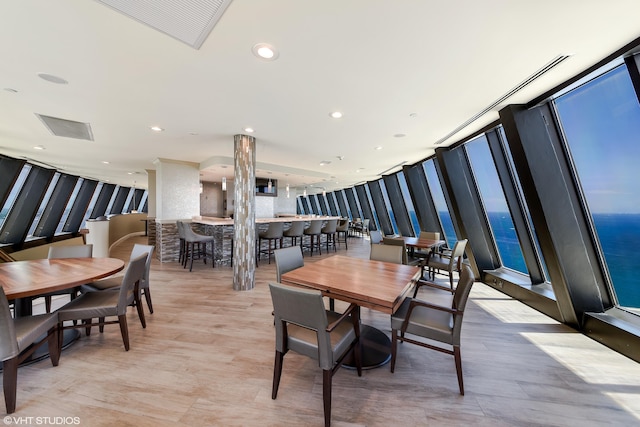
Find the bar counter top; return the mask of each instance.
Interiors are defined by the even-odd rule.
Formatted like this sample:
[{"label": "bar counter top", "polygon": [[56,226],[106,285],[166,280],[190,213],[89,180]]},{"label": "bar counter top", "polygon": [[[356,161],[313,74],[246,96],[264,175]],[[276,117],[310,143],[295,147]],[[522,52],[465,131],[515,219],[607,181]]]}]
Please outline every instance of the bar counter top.
[{"label": "bar counter top", "polygon": [[[264,224],[274,222],[285,222],[318,220],[341,219],[339,216],[322,216],[300,215],[292,215],[290,216],[285,216],[270,218],[256,218],[256,224]],[[228,225],[233,225],[235,221],[231,218],[210,217],[202,216],[194,216],[191,222],[207,225],[219,226]]]}]

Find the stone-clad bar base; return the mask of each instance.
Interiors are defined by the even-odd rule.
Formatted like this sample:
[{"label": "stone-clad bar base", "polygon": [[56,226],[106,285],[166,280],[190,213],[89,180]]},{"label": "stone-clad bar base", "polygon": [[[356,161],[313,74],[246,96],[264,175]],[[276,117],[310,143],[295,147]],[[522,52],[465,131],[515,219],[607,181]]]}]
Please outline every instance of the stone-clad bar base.
[{"label": "stone-clad bar base", "polygon": [[[193,229],[196,233],[214,236],[215,260],[216,266],[231,266],[232,256],[233,220],[228,219],[205,217],[198,217],[191,219],[185,219],[184,222],[190,222]],[[158,220],[149,222],[149,244],[155,245],[157,259],[162,262],[179,262],[179,241],[176,220]],[[339,217],[318,216],[316,217],[304,216],[269,218],[256,219],[256,225],[257,229],[256,236],[262,231],[266,230],[270,222],[285,222],[284,229],[289,227],[292,221],[305,221],[305,228],[313,220],[318,220],[338,219]],[[291,240],[285,238],[283,244],[288,247]],[[326,247],[323,239],[322,248]]]}]

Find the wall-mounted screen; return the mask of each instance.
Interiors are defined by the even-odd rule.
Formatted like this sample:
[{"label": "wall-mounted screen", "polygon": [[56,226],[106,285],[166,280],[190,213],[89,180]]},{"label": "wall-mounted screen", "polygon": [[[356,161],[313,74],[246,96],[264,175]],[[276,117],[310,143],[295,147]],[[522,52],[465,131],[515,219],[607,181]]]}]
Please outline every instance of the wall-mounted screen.
[{"label": "wall-mounted screen", "polygon": [[277,180],[273,179],[265,178],[256,178],[256,195],[261,196],[277,196]]}]

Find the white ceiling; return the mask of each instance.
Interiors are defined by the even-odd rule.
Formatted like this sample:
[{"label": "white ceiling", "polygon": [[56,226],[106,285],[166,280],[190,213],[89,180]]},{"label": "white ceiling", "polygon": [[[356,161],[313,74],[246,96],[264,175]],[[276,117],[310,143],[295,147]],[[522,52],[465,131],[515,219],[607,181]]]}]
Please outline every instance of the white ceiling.
[{"label": "white ceiling", "polygon": [[[634,0],[401,0],[233,0],[200,48],[196,49],[96,1],[60,0],[22,0],[2,2],[0,23],[0,154],[37,160],[70,173],[127,186],[147,187],[146,170],[155,169],[154,161],[159,158],[198,163],[206,180],[219,180],[222,175],[233,177],[233,137],[251,126],[257,141],[258,176],[277,178],[299,190],[308,185],[310,192],[340,188],[379,178],[379,173],[403,162],[411,164],[432,154],[435,144],[559,55],[573,55],[442,143],[445,147],[498,118],[497,110],[508,103],[524,103],[587,68],[639,36],[640,1]],[[94,141],[52,136],[35,113],[91,124]],[[262,42],[273,44],[279,51],[278,59],[269,63],[252,55],[252,46]],[[54,84],[36,75],[43,72],[64,78],[69,84]],[[339,121],[328,116],[336,109],[345,114]],[[166,129],[159,134],[148,129],[154,124]],[[188,6],[194,1],[173,0]]]}]

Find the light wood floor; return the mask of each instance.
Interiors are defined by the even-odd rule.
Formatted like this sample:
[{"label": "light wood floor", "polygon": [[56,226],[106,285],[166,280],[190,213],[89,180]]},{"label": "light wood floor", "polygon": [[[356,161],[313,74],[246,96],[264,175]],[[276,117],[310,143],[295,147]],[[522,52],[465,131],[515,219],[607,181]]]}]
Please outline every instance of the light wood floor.
[{"label": "light wood floor", "polygon": [[[275,278],[275,265],[262,262],[257,270],[255,290],[243,292],[232,291],[232,268],[196,264],[192,273],[176,264],[153,262],[151,276],[154,315],[147,314],[147,329],[142,329],[132,308],[128,315],[132,349],[125,353],[117,325],[107,326],[105,333],[83,337],[63,353],[56,369],[46,360],[19,369],[16,417],[78,417],[82,426],[318,426],[323,424],[321,371],[312,360],[293,354],[286,355],[278,399],[271,399],[274,340],[272,309],[267,283]],[[333,379],[333,426],[445,426],[457,425],[502,426],[640,426],[640,365],[563,325],[478,282],[472,289],[463,327],[462,352],[466,396],[459,396],[453,357],[408,344],[400,344],[395,374],[390,374],[388,365],[363,372],[359,379],[354,371],[341,369]],[[362,309],[363,322],[390,333],[389,316]],[[352,238],[347,255],[368,257],[368,239]],[[111,255],[127,259],[133,243],[143,238],[133,238],[117,247]],[[316,256],[304,258],[306,263],[321,259]]]}]

